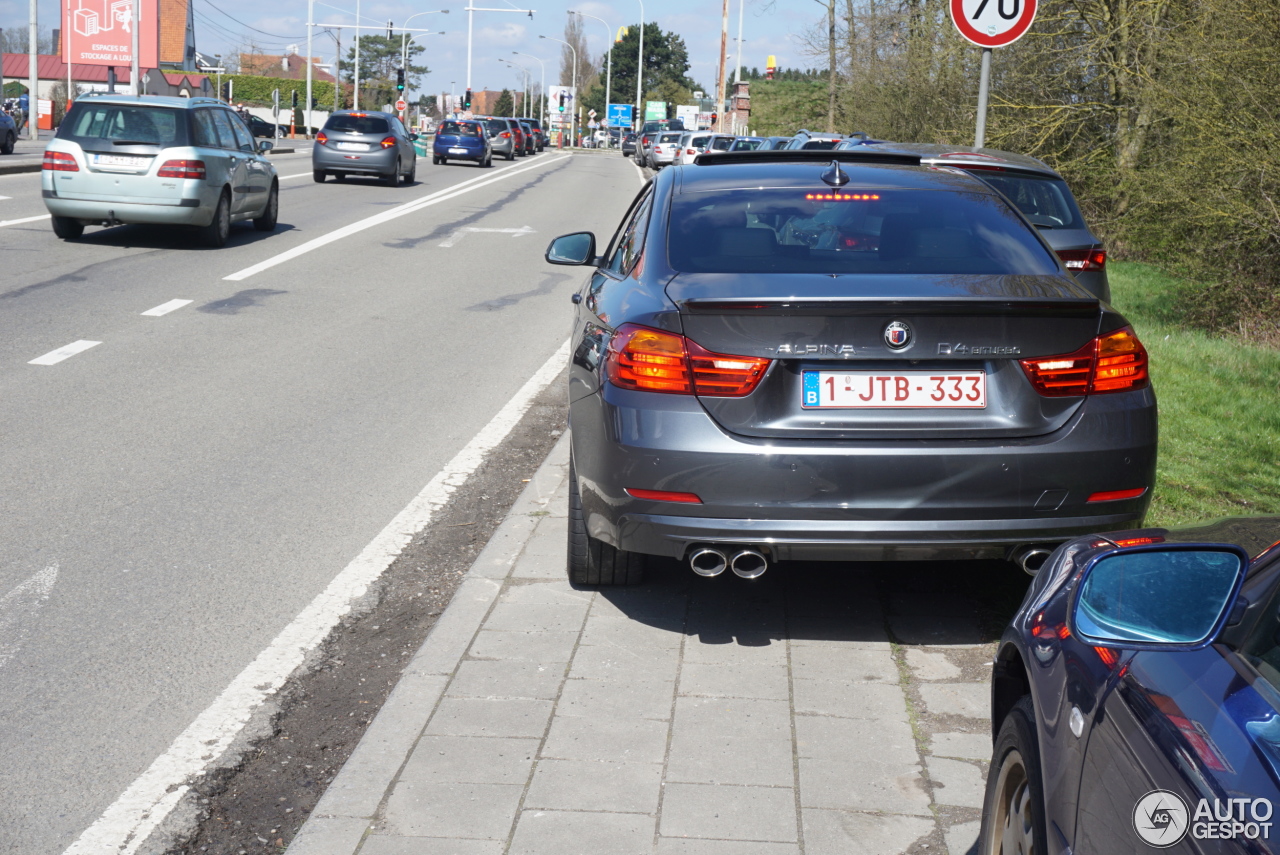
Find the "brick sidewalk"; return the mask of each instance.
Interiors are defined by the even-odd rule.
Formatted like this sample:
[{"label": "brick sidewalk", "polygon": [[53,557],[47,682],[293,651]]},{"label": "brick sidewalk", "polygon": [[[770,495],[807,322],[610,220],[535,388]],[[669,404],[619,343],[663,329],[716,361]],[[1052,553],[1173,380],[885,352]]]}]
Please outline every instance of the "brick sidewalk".
[{"label": "brick sidewalk", "polygon": [[706,581],[670,563],[638,590],[574,590],[564,578],[568,442],[560,442],[482,555],[357,749],[289,849],[290,855],[632,855],[852,855],[856,853],[967,852],[975,841],[989,746],[987,683],[974,680],[989,650],[944,599],[889,618],[870,581],[846,573],[846,590],[773,572],[752,583],[726,575]]}]

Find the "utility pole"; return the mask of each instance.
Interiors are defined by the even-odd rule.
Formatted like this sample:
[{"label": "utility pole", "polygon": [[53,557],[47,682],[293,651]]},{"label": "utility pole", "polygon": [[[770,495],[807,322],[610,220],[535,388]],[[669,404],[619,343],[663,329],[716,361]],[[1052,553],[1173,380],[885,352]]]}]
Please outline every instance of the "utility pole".
[{"label": "utility pole", "polygon": [[633,118],[634,124],[633,130],[638,131],[643,127],[644,115],[644,106],[642,102],[642,91],[644,71],[644,40],[645,16],[643,0],[638,0],[641,10],[638,57],[637,76],[636,114]]},{"label": "utility pole", "polygon": [[139,32],[141,18],[140,9],[142,0],[133,0],[132,4],[131,39],[131,81],[134,87],[135,97],[142,94],[142,83],[140,77],[140,64],[139,47],[140,43]]},{"label": "utility pole", "polygon": [[726,111],[724,111],[726,79],[726,59],[728,32],[729,8],[730,0],[722,0],[722,28],[720,44],[717,84],[717,101],[716,112],[722,120]]},{"label": "utility pole", "polygon": [[34,140],[38,139],[38,70],[37,63],[38,43],[38,5],[37,0],[30,0],[29,9],[29,51],[28,110],[25,119],[28,123],[28,131],[29,139]]}]

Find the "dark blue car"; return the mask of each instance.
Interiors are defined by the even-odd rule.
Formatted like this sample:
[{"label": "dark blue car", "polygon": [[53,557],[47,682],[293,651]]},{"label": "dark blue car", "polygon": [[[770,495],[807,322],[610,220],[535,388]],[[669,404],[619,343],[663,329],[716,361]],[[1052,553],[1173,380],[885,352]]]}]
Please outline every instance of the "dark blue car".
[{"label": "dark blue car", "polygon": [[433,144],[433,163],[437,165],[443,164],[450,160],[465,160],[472,161],[483,167],[492,167],[492,148],[483,122],[468,120],[449,120],[441,123],[436,133]]},{"label": "dark blue car", "polygon": [[1154,529],[1074,539],[1057,548],[1040,570],[1000,643],[993,669],[992,701],[994,744],[978,850],[982,853],[1132,853],[1161,849],[1181,853],[1256,853],[1280,851],[1280,729],[1280,533],[1280,517],[1256,517],[1178,530]]}]

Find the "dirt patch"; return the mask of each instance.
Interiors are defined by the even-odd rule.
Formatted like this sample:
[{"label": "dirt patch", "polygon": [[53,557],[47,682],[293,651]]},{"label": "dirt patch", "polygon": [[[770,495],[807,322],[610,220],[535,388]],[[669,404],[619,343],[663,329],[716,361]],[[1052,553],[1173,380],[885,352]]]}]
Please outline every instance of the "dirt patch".
[{"label": "dirt patch", "polygon": [[335,629],[306,673],[290,679],[277,697],[278,712],[269,723],[269,735],[256,742],[233,767],[216,770],[193,784],[198,825],[165,851],[170,855],[237,855],[285,850],[359,741],[468,570],[527,483],[566,428],[562,378],[551,383],[504,442],[456,493],[431,525],[415,539],[384,574],[367,608]]}]

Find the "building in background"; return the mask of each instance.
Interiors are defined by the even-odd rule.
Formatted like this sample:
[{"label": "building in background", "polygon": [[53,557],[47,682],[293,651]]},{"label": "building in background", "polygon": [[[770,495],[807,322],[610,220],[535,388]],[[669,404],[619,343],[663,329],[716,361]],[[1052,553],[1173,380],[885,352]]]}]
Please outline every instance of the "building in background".
[{"label": "building in background", "polygon": [[165,67],[177,68],[187,71],[197,71],[194,26],[194,12],[191,0],[159,0],[159,64]]}]

